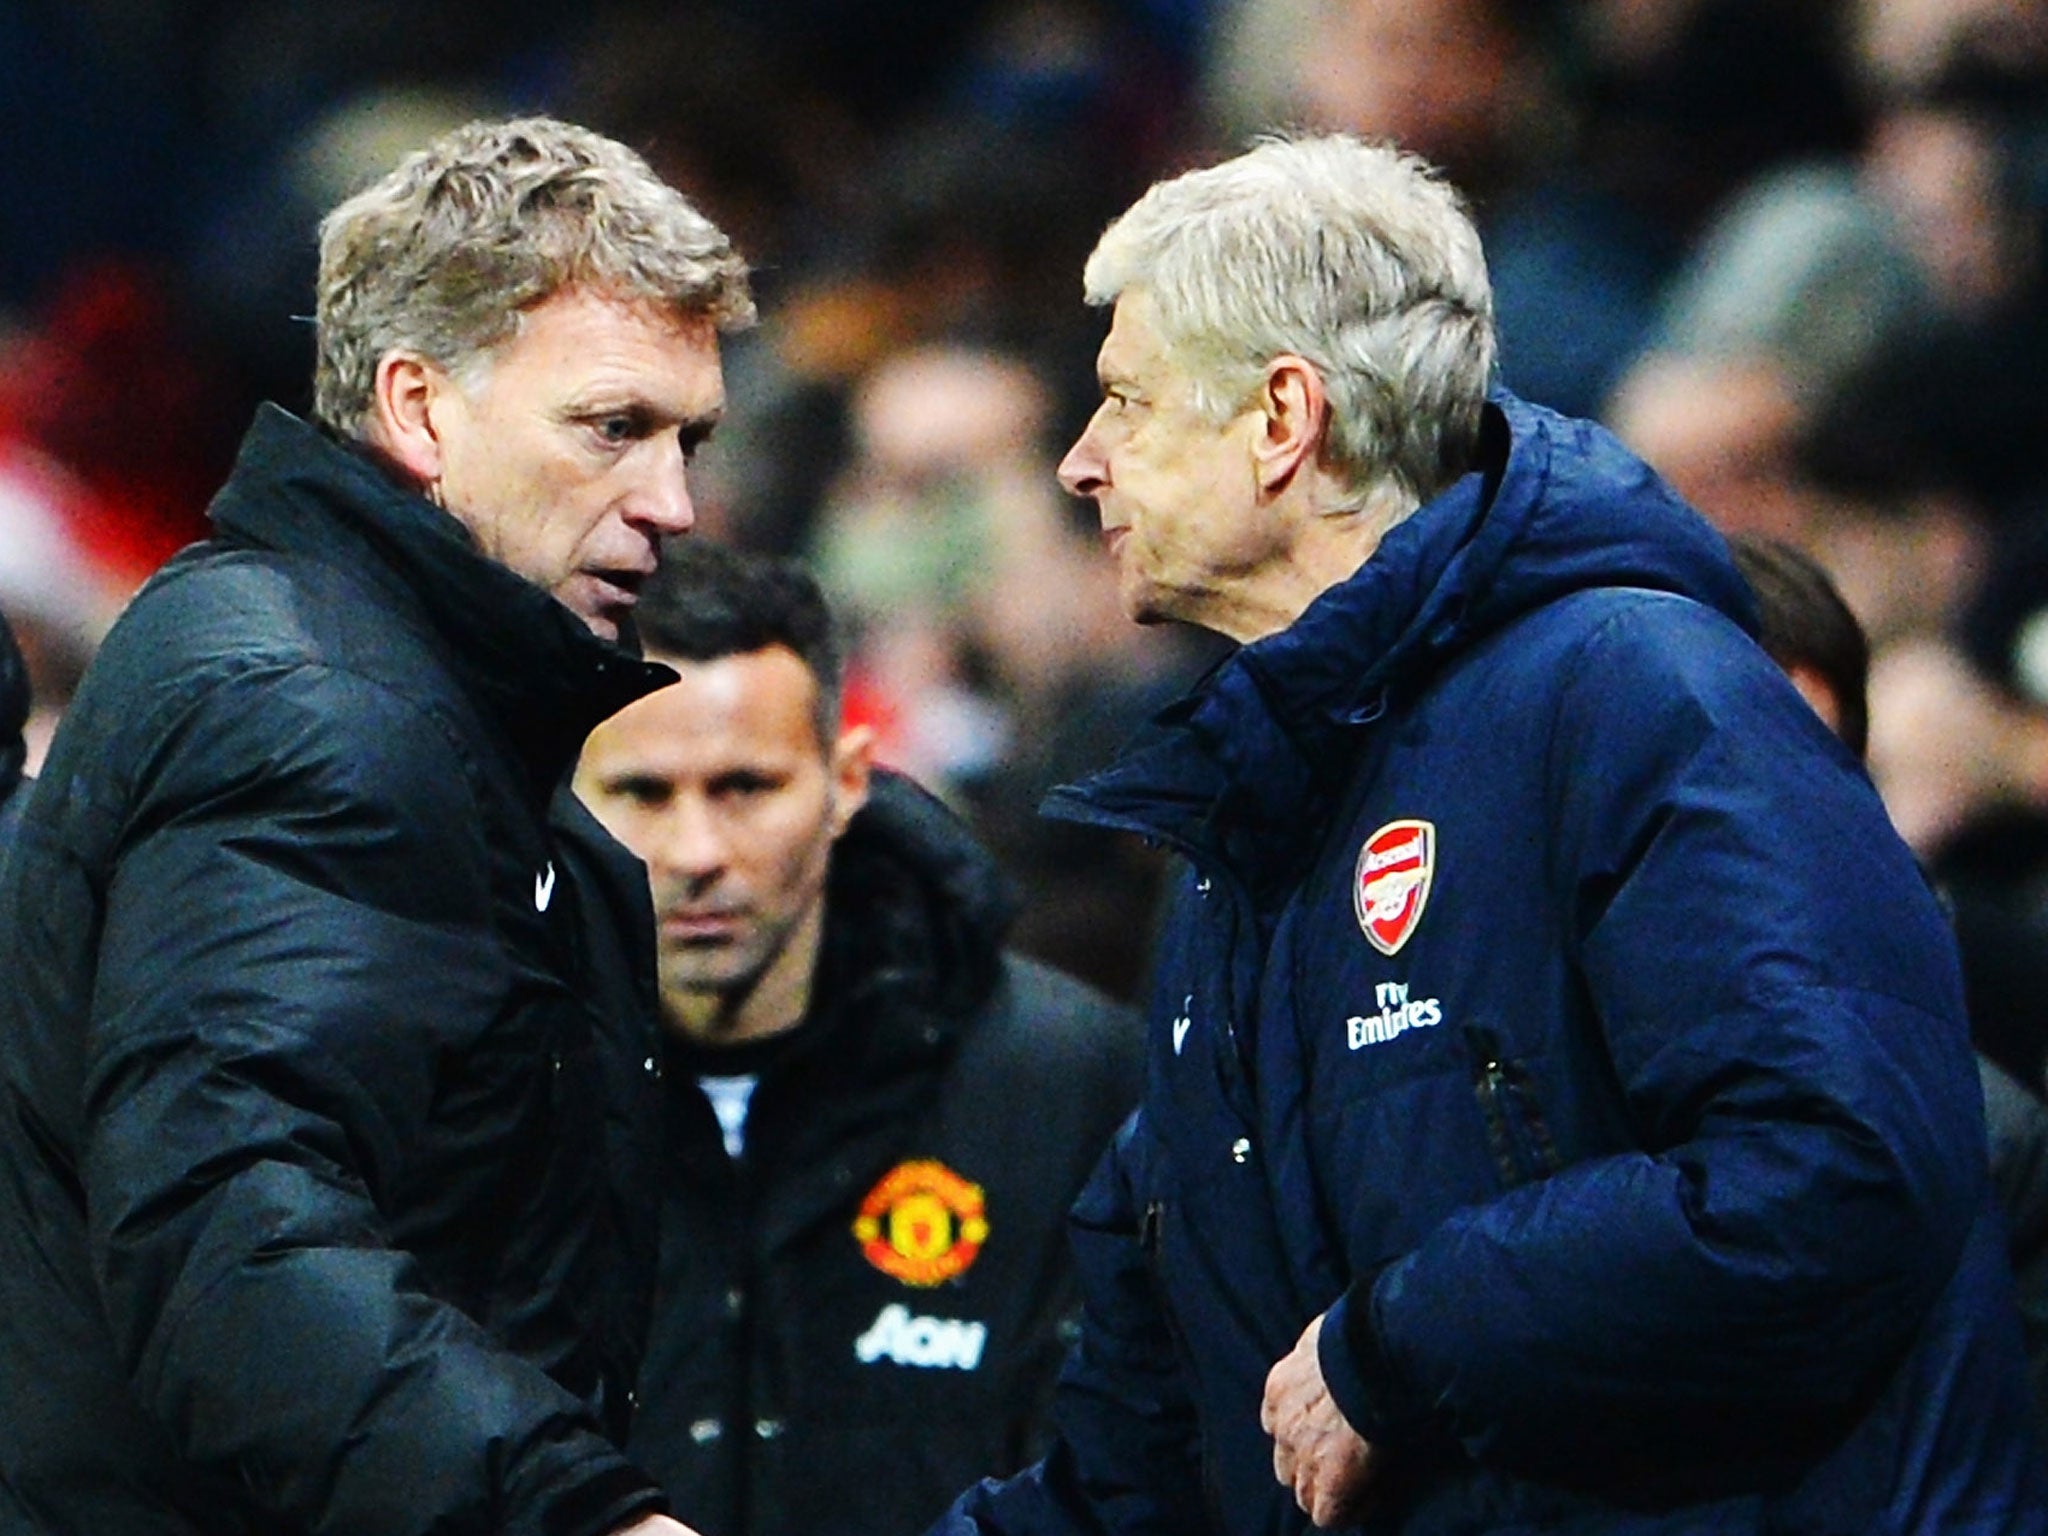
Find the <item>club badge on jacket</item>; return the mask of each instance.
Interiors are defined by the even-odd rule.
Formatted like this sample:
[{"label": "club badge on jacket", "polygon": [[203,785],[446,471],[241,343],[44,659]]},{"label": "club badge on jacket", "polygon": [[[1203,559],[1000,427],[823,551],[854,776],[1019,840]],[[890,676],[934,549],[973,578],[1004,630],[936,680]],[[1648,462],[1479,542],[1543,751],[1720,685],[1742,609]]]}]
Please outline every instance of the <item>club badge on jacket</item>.
[{"label": "club badge on jacket", "polygon": [[1430,893],[1434,873],[1436,832],[1432,822],[1415,819],[1401,819],[1386,823],[1365,840],[1358,857],[1353,880],[1354,913],[1366,938],[1380,954],[1391,957],[1406,943],[1418,924]]},{"label": "club badge on jacket", "polygon": [[851,1230],[868,1262],[882,1272],[911,1286],[932,1287],[965,1272],[973,1263],[989,1233],[984,1190],[934,1159],[915,1159],[901,1163],[884,1175],[862,1202]]}]

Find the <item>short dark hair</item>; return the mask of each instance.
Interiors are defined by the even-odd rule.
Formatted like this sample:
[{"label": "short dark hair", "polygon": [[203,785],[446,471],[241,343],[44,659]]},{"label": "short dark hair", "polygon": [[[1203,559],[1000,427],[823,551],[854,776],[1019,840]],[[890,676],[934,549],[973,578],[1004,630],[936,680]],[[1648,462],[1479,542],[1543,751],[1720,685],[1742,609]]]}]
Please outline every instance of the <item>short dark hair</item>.
[{"label": "short dark hair", "polygon": [[1800,549],[1780,541],[1741,535],[1729,540],[1736,564],[1756,595],[1760,618],[1760,644],[1780,668],[1804,667],[1821,677],[1835,697],[1840,715],[1839,736],[1860,758],[1867,748],[1869,647],[1865,631],[1824,569]]},{"label": "short dark hair", "polygon": [[633,617],[644,649],[654,656],[708,662],[782,646],[795,653],[817,684],[816,719],[821,747],[830,748],[838,734],[843,678],[843,649],[837,623],[815,577],[796,560],[752,554],[694,537],[672,542],[664,552],[660,570],[643,588]]}]

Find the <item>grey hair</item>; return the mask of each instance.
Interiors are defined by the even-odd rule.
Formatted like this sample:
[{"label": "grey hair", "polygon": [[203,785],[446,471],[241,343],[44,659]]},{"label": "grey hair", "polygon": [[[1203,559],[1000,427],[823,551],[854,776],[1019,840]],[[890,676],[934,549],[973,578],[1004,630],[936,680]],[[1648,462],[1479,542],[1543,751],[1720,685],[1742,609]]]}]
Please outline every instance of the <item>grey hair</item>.
[{"label": "grey hair", "polygon": [[1197,410],[1220,423],[1245,406],[1275,356],[1292,353],[1310,362],[1322,376],[1332,409],[1325,459],[1364,498],[1391,483],[1412,507],[1465,472],[1474,456],[1495,354],[1493,298],[1479,237],[1460,197],[1426,161],[1391,146],[1335,135],[1267,138],[1233,160],[1157,183],[1105,231],[1086,264],[1083,287],[1089,304],[1109,304],[1129,288],[1149,295],[1164,344],[1189,367]]},{"label": "grey hair", "polygon": [[545,117],[469,123],[410,155],[386,176],[333,209],[321,223],[313,414],[340,433],[363,435],[379,361],[392,350],[413,350],[456,375],[473,375],[517,328],[521,312],[572,285],[587,285],[627,301],[650,303],[680,316],[704,316],[724,331],[743,329],[756,317],[745,264],[724,234],[630,149],[590,130]]}]

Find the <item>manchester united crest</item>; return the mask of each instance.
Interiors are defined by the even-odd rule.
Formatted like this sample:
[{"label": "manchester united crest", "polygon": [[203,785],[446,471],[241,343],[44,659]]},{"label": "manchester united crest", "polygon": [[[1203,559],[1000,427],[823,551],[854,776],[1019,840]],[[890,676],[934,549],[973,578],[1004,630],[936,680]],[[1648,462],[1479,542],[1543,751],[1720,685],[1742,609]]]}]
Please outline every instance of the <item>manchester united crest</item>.
[{"label": "manchester united crest", "polygon": [[901,1163],[882,1178],[862,1203],[852,1229],[868,1262],[884,1273],[911,1286],[933,1287],[968,1270],[988,1236],[984,1190],[935,1160],[923,1159]]},{"label": "manchester united crest", "polygon": [[1393,956],[1411,936],[1426,906],[1434,871],[1435,829],[1431,822],[1405,818],[1383,825],[1364,842],[1355,868],[1353,891],[1355,914],[1367,940],[1383,955]]}]

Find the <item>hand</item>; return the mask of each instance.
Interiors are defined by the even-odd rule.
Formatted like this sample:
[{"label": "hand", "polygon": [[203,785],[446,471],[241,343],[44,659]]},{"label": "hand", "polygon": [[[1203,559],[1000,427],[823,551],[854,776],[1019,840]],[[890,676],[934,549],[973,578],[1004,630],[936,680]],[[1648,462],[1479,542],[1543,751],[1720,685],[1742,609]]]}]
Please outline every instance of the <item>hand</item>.
[{"label": "hand", "polygon": [[628,1526],[619,1528],[613,1536],[700,1536],[694,1530],[664,1515],[655,1514],[646,1516]]},{"label": "hand", "polygon": [[1278,1482],[1293,1489],[1298,1505],[1318,1527],[1332,1527],[1358,1518],[1367,1508],[1369,1486],[1379,1468],[1379,1453],[1351,1427],[1327,1392],[1316,1349],[1324,1318],[1320,1315],[1310,1323],[1291,1352],[1275,1365],[1267,1377],[1260,1424],[1275,1439],[1274,1470]]}]

